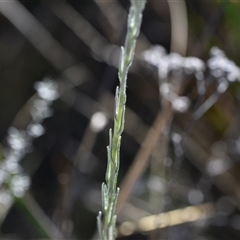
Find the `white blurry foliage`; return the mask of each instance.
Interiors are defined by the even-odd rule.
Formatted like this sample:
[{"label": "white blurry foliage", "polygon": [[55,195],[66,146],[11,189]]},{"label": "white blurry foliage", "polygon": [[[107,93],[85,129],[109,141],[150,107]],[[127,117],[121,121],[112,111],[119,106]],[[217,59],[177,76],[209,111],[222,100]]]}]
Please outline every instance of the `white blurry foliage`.
[{"label": "white blurry foliage", "polygon": [[171,73],[176,76],[180,76],[184,73],[187,74],[191,74],[195,73],[196,74],[205,70],[205,65],[203,61],[195,57],[184,57],[177,53],[173,53],[167,54],[165,49],[161,46],[153,46],[147,50],[142,53],[142,59],[151,65],[152,65],[158,68],[158,74],[160,79],[166,79],[169,75]]},{"label": "white blurry foliage", "polygon": [[[206,87],[207,81],[204,75],[205,69],[205,65],[203,61],[195,57],[183,57],[177,53],[173,53],[167,54],[165,49],[160,46],[153,46],[142,53],[142,59],[149,64],[157,68],[158,72],[159,79],[165,82],[161,84],[160,91],[161,95],[166,99],[172,103],[173,109],[180,112],[184,112],[187,110],[190,103],[189,99],[186,97],[180,97],[175,93],[174,86],[170,85],[170,83],[167,83],[169,79],[174,78],[179,78],[180,81],[182,77],[189,75],[194,74],[197,82],[197,87],[199,95],[204,95],[206,92]],[[232,61],[228,59],[223,51],[216,47],[212,47],[210,51],[210,58],[207,62],[206,65],[210,71],[207,73],[211,76],[213,76],[217,83],[216,94],[220,94],[224,93],[227,89],[230,83],[236,81],[240,81],[240,68]],[[207,101],[204,106],[204,109],[208,109],[218,98],[215,95]]]},{"label": "white blurry foliage", "polygon": [[41,82],[37,82],[34,84],[34,88],[36,89],[38,94],[41,98],[45,100],[50,101],[56,100],[59,96],[58,89],[58,83],[53,80],[48,78],[44,78]]},{"label": "white blurry foliage", "polygon": [[187,111],[188,108],[190,104],[190,101],[188,97],[183,96],[179,96],[175,93],[174,86],[170,83],[162,83],[160,87],[160,91],[161,95],[162,96],[171,103],[174,110],[178,112],[183,112]]},{"label": "white blurry foliage", "polygon": [[25,149],[28,144],[28,138],[29,138],[25,131],[22,130],[22,131],[15,129],[17,128],[11,127],[10,127],[8,131],[8,133],[7,140],[10,147],[11,148],[17,151],[19,151],[23,149]]},{"label": "white blurry foliage", "polygon": [[226,78],[229,82],[233,82],[237,80],[239,81],[240,79],[240,68],[232,61],[228,59],[223,51],[216,47],[212,47],[210,51],[211,58],[208,60],[207,65],[210,70],[212,74],[215,78]]},{"label": "white blurry foliage", "polygon": [[30,110],[30,112],[34,121],[36,121],[40,122],[45,118],[52,116],[53,112],[53,111],[49,106],[49,102],[42,99],[36,99],[33,104],[33,105]]},{"label": "white blurry foliage", "polygon": [[37,123],[33,123],[31,124],[27,127],[27,131],[30,136],[35,137],[35,138],[40,136],[44,134],[45,130],[43,126],[41,124]]},{"label": "white blurry foliage", "polygon": [[108,122],[108,119],[106,115],[104,114],[106,113],[101,112],[97,112],[95,113],[94,113],[91,119],[90,126],[92,130],[93,131],[97,133],[98,132],[102,131]]},{"label": "white blurry foliage", "polygon": [[32,116],[32,121],[28,126],[26,130],[19,130],[14,127],[10,127],[8,131],[8,135],[6,138],[9,147],[4,150],[4,158],[0,162],[0,204],[7,205],[13,201],[13,197],[22,197],[30,185],[30,178],[24,173],[22,168],[19,162],[25,154],[31,148],[33,140],[45,133],[44,127],[41,124],[44,118],[48,117],[52,115],[52,111],[50,108],[51,103],[59,97],[58,88],[58,84],[54,81],[45,77],[42,82],[36,82],[34,86],[37,91],[39,98],[35,100],[30,108],[30,112]]},{"label": "white blurry foliage", "polygon": [[[175,77],[181,78],[185,73],[185,75],[190,74],[195,74],[198,80],[202,80],[204,75],[203,72],[205,70],[205,66],[203,62],[199,59],[194,57],[182,57],[180,54],[176,53],[167,54],[165,49],[160,46],[154,46],[149,49],[143,52],[142,56],[143,60],[149,64],[154,66],[158,69],[158,73],[159,79],[167,80],[167,79],[171,74]],[[179,96],[177,95],[173,85],[166,82],[161,84],[160,91],[161,95],[171,103],[174,110],[180,112],[186,112],[190,104],[189,98],[184,96]]]}]

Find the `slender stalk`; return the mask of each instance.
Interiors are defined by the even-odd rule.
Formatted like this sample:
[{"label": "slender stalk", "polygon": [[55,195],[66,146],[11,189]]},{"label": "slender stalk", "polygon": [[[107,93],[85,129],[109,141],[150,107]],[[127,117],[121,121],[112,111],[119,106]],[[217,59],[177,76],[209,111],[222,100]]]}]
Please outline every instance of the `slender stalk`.
[{"label": "slender stalk", "polygon": [[116,219],[115,210],[118,196],[119,192],[119,188],[117,188],[117,181],[120,161],[119,160],[121,139],[121,135],[124,129],[125,110],[126,96],[126,85],[128,70],[132,63],[134,55],[136,40],[139,34],[142,18],[142,12],[146,4],[146,0],[131,0],[131,4],[130,11],[128,17],[128,23],[127,34],[125,42],[125,46],[121,48],[121,54],[119,66],[119,70],[118,74],[119,78],[120,86],[116,88],[115,102],[114,123],[114,128],[109,130],[109,145],[107,148],[108,156],[108,160],[106,173],[105,180],[107,182],[102,184],[102,207],[104,215],[104,220],[102,223],[101,218],[102,214],[100,211],[97,219],[99,235],[101,240],[115,240],[115,231]]}]

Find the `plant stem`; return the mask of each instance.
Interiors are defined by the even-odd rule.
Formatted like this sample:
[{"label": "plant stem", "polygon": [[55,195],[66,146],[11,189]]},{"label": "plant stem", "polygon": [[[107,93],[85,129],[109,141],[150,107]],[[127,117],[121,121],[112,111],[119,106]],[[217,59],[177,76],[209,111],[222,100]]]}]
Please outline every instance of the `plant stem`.
[{"label": "plant stem", "polygon": [[97,219],[99,235],[101,240],[115,240],[115,231],[116,219],[115,210],[118,196],[119,192],[119,188],[117,188],[117,181],[120,162],[119,160],[121,139],[121,135],[124,129],[125,112],[126,96],[126,85],[128,70],[132,63],[134,55],[135,50],[136,40],[139,34],[142,18],[142,12],[146,4],[146,0],[131,0],[131,4],[130,11],[128,17],[128,23],[127,34],[125,42],[125,46],[121,48],[121,55],[120,59],[118,76],[119,78],[120,86],[116,88],[115,102],[114,123],[113,133],[110,128],[109,135],[109,145],[107,148],[108,156],[108,160],[106,173],[105,180],[107,182],[102,184],[102,207],[104,214],[104,220],[102,224],[101,217],[102,213],[100,211]]}]

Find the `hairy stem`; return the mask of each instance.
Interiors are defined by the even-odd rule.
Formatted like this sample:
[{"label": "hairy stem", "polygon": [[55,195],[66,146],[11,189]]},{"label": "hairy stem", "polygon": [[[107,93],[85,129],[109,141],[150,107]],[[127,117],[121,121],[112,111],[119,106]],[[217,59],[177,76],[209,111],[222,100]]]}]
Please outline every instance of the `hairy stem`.
[{"label": "hairy stem", "polygon": [[105,180],[107,182],[102,184],[102,207],[104,215],[104,222],[101,221],[101,217],[102,213],[100,212],[97,219],[99,235],[101,240],[115,240],[115,232],[116,218],[115,211],[119,190],[117,187],[117,181],[120,162],[119,159],[120,153],[121,135],[124,129],[125,110],[126,98],[126,85],[128,70],[132,63],[134,55],[136,40],[139,34],[142,18],[142,12],[146,4],[146,0],[131,0],[131,4],[130,11],[128,17],[128,23],[127,34],[125,42],[125,46],[121,48],[121,54],[118,73],[120,85],[116,90],[115,101],[114,124],[113,132],[110,128],[109,135],[109,146],[107,147],[108,155],[108,160],[106,173]]}]

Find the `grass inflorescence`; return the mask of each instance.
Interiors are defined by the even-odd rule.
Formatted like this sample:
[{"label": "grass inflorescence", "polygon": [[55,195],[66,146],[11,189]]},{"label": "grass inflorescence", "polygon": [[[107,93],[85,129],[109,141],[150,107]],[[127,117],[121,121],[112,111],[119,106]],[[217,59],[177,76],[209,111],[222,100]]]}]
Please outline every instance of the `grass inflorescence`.
[{"label": "grass inflorescence", "polygon": [[102,184],[102,207],[104,215],[104,221],[101,220],[102,213],[100,211],[97,219],[99,235],[101,240],[111,240],[115,239],[115,232],[116,218],[115,211],[119,190],[117,186],[117,181],[120,162],[119,158],[120,154],[121,135],[124,129],[125,110],[126,98],[126,85],[128,70],[132,63],[134,55],[135,50],[136,40],[139,34],[142,18],[142,12],[146,4],[146,0],[139,1],[135,0],[131,0],[131,4],[130,11],[128,17],[128,23],[127,34],[124,47],[121,47],[121,53],[119,65],[119,70],[118,74],[120,86],[116,88],[115,101],[114,123],[113,132],[110,128],[109,135],[109,145],[107,148],[108,156],[108,160],[106,173],[105,180],[106,182]]}]

